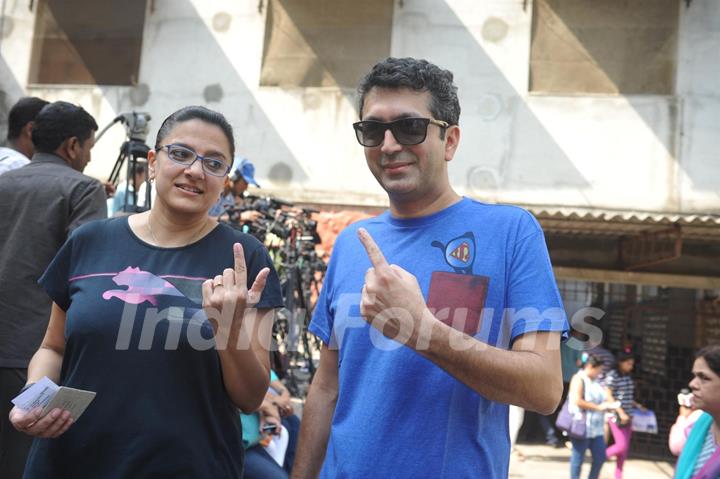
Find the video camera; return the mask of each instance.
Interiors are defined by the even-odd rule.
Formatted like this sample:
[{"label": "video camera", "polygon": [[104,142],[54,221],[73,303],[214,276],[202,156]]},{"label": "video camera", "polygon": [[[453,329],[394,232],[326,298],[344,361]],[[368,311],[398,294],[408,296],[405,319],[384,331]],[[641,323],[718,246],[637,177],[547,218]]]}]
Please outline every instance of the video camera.
[{"label": "video camera", "polygon": [[111,172],[108,181],[117,187],[119,181],[119,177],[124,165],[127,161],[125,186],[126,192],[124,203],[121,208],[123,212],[140,212],[149,209],[151,205],[151,187],[147,176],[145,181],[146,191],[143,205],[139,200],[137,188],[130,188],[138,164],[146,164],[150,147],[145,143],[149,132],[149,123],[151,116],[148,112],[133,112],[120,113],[95,138],[96,143],[107,132],[109,128],[118,123],[122,123],[125,129],[127,139],[121,145],[119,154]]}]

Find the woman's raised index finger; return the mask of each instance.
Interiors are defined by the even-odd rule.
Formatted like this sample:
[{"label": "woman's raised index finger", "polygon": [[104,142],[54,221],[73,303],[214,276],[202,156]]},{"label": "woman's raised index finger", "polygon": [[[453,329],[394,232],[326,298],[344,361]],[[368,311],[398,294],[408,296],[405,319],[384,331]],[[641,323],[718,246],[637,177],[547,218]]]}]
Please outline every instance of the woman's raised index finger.
[{"label": "woman's raised index finger", "polygon": [[244,255],[244,251],[242,245],[239,243],[235,243],[233,246],[234,258],[234,266],[236,277],[236,285],[242,287],[247,287],[247,270]]}]

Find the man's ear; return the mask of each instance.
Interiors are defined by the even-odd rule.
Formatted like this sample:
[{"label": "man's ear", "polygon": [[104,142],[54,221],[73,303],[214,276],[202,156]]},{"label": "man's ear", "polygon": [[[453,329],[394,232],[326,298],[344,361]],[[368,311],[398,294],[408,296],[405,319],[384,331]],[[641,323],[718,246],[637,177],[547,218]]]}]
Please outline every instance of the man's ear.
[{"label": "man's ear", "polygon": [[74,139],[76,143],[78,138],[74,137],[70,137],[72,138],[67,138],[58,146],[54,152],[56,155],[61,157],[67,162],[71,162],[75,159],[75,155],[72,150],[73,150],[72,144]]},{"label": "man's ear", "polygon": [[67,139],[66,140],[68,158],[72,160],[76,160],[80,154],[81,148],[82,146],[80,140],[74,136]]},{"label": "man's ear", "polygon": [[31,143],[32,143],[32,134],[33,122],[31,121],[24,125],[21,131],[21,136]]},{"label": "man's ear", "polygon": [[445,161],[448,162],[452,160],[458,148],[461,134],[460,133],[460,127],[456,125],[448,127],[445,133],[446,138],[445,145]]}]

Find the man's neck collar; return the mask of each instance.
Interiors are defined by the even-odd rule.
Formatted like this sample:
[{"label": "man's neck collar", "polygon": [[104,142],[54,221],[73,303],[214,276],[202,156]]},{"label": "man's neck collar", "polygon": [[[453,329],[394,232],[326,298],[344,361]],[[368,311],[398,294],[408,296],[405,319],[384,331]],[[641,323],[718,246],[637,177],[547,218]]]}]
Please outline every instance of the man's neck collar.
[{"label": "man's neck collar", "polygon": [[60,163],[65,165],[71,168],[70,162],[63,157],[55,153],[36,152],[33,156],[32,161],[36,162],[37,161],[43,162]]},{"label": "man's neck collar", "polygon": [[33,155],[33,149],[32,145],[28,145],[26,142],[22,142],[17,139],[7,139],[6,143],[6,147],[10,148],[14,150],[28,158],[31,158]]},{"label": "man's neck collar", "polygon": [[406,219],[423,217],[428,216],[443,210],[453,205],[462,200],[462,197],[453,190],[451,190],[431,201],[424,199],[411,202],[401,202],[390,200],[390,211],[393,217],[400,219]]}]

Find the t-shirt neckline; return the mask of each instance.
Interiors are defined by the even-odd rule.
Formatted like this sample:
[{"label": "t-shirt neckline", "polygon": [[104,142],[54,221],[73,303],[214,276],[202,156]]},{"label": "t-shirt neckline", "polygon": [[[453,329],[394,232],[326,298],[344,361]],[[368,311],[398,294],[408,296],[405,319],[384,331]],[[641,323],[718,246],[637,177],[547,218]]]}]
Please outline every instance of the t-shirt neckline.
[{"label": "t-shirt neckline", "polygon": [[219,228],[220,224],[219,222],[207,233],[193,242],[182,246],[172,247],[163,247],[151,244],[143,240],[135,233],[129,225],[129,218],[133,215],[128,215],[123,218],[123,223],[133,240],[145,247],[162,251],[180,251],[187,248],[193,247],[213,235]]},{"label": "t-shirt neckline", "polygon": [[425,226],[450,216],[454,214],[473,201],[463,196],[460,200],[445,208],[437,212],[425,216],[413,218],[400,218],[392,216],[391,212],[388,209],[383,215],[383,219],[388,223],[397,227],[412,227]]}]

